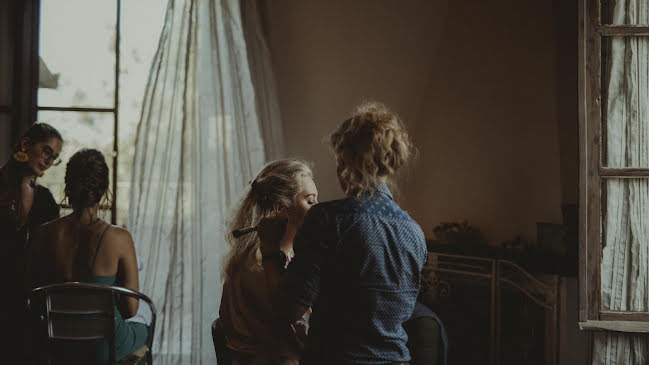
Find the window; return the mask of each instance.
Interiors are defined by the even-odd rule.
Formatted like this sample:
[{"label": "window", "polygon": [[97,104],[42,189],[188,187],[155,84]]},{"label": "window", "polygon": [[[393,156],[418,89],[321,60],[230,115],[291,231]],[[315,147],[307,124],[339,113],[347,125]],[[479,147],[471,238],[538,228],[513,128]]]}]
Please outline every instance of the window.
[{"label": "window", "polygon": [[64,208],[64,187],[65,165],[70,156],[82,148],[96,148],[104,154],[111,173],[109,190],[110,204],[101,206],[105,218],[115,224],[126,225],[128,218],[128,207],[130,188],[130,174],[134,151],[135,135],[150,64],[156,50],[167,4],[166,0],[41,0],[39,54],[40,60],[37,102],[37,121],[51,124],[61,132],[65,141],[61,155],[64,164],[49,169],[39,181],[51,190],[55,198]]},{"label": "window", "polygon": [[580,0],[579,96],[580,100],[580,223],[579,321],[582,329],[603,329],[628,332],[649,331],[649,0],[640,0],[631,5],[623,0]]}]

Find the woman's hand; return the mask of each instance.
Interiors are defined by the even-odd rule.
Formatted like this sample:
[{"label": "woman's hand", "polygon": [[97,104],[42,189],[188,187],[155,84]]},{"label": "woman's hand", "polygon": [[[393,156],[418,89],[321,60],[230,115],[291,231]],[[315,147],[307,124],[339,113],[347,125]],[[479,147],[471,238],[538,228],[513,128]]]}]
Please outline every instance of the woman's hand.
[{"label": "woman's hand", "polygon": [[264,218],[257,224],[257,233],[260,238],[260,250],[262,255],[270,254],[279,250],[279,243],[286,231],[288,219],[285,214],[276,214]]}]

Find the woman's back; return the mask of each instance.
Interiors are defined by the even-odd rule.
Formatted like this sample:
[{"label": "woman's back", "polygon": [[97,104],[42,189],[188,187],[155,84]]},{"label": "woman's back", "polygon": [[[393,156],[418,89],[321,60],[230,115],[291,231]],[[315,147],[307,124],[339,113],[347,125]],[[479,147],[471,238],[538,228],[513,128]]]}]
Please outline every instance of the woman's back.
[{"label": "woman's back", "polygon": [[[137,267],[132,239],[128,231],[99,220],[87,225],[80,224],[76,215],[70,215],[51,222],[40,227],[32,248],[32,263],[36,285],[70,281],[78,281],[121,286],[138,291]],[[148,336],[148,330],[143,323],[124,322],[124,318],[135,316],[138,306],[137,299],[125,297],[115,310],[115,338],[117,359],[121,359],[144,345]],[[96,342],[83,347],[91,353],[96,361],[108,358],[108,348],[104,342]],[[72,361],[81,348],[73,343],[61,345],[60,358]]]},{"label": "woman's back", "polygon": [[[107,284],[114,284],[134,290],[139,291],[136,257],[131,236],[128,231],[120,227],[110,225],[102,220],[98,220],[89,224],[81,224],[76,215],[72,214],[53,221],[40,227],[34,240],[35,247],[32,247],[32,266],[34,274],[35,284],[40,285],[57,282],[76,281],[93,282]],[[135,315],[139,303],[136,299],[128,298],[124,314],[128,317]]]},{"label": "woman's back", "polygon": [[118,271],[119,261],[123,255],[121,251],[123,244],[120,239],[122,229],[118,227],[113,227],[102,220],[88,225],[80,225],[73,216],[67,216],[49,223],[47,229],[49,243],[46,249],[52,260],[49,264],[54,278],[59,279],[84,281],[93,276],[115,277]]}]

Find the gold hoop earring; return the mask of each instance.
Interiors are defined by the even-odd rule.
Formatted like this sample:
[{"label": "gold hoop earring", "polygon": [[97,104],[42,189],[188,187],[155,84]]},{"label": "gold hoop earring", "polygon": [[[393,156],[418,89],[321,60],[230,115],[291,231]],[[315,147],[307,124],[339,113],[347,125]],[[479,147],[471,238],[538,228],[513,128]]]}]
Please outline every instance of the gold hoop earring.
[{"label": "gold hoop earring", "polygon": [[29,159],[29,155],[26,153],[22,151],[17,151],[12,155],[13,159],[17,162],[23,163],[28,161]]}]

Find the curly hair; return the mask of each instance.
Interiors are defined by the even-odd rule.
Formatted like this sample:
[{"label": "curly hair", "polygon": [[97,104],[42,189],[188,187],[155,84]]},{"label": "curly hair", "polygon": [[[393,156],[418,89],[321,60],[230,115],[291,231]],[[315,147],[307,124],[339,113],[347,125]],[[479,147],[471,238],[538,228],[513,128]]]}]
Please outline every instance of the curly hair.
[{"label": "curly hair", "polygon": [[258,235],[254,234],[246,235],[236,238],[232,235],[232,230],[248,227],[256,226],[262,218],[268,217],[276,211],[284,211],[294,206],[298,195],[301,190],[301,177],[305,176],[313,178],[313,174],[309,163],[298,159],[285,159],[268,163],[250,184],[250,189],[238,205],[234,218],[229,224],[228,239],[230,250],[224,268],[224,277],[229,279],[243,265],[255,270],[261,270],[261,257],[259,249],[260,241]]},{"label": "curly hair", "polygon": [[381,178],[393,176],[408,160],[414,152],[414,148],[399,117],[388,109],[385,105],[373,101],[364,103],[356,107],[351,117],[340,124],[330,137],[330,142],[336,158],[338,179],[342,189],[347,196],[359,197],[366,194],[371,194]]},{"label": "curly hair", "polygon": [[70,159],[66,166],[65,185],[65,194],[74,211],[78,211],[84,208],[90,207],[100,202],[104,196],[109,186],[109,170],[104,157],[100,151],[93,149],[82,149],[74,154]]}]

